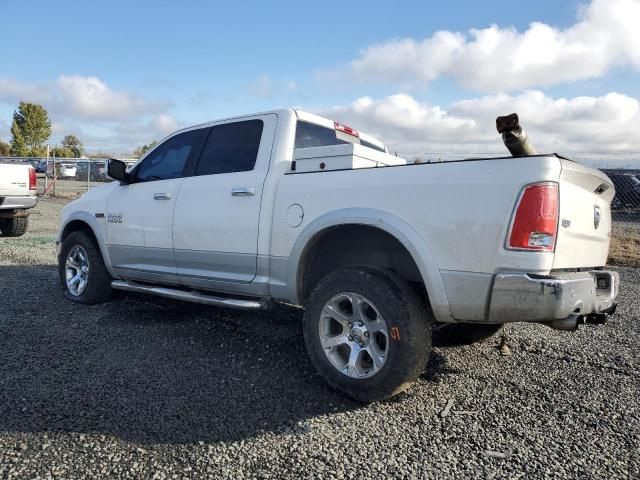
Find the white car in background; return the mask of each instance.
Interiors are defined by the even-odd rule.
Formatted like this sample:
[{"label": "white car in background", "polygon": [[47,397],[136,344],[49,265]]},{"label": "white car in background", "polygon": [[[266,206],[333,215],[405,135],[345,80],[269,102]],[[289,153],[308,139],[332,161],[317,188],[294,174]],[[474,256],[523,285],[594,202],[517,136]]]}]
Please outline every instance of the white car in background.
[{"label": "white car in background", "polygon": [[58,178],[75,178],[77,171],[77,166],[72,163],[59,163]]}]

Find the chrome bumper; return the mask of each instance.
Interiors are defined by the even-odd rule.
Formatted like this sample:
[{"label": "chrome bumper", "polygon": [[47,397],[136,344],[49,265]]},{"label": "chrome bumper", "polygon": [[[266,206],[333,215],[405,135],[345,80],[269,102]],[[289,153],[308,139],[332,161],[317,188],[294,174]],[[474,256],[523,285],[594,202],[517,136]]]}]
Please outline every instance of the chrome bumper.
[{"label": "chrome bumper", "polygon": [[619,276],[617,272],[595,270],[587,272],[569,272],[546,276],[518,273],[504,273],[496,275],[492,291],[489,312],[489,322],[494,323],[521,322],[541,322],[564,319],[573,316],[587,316],[591,314],[604,314],[613,312],[616,305],[615,299],[618,293]]},{"label": "chrome bumper", "polygon": [[14,196],[0,197],[0,210],[11,209],[27,209],[35,207],[37,203],[38,198],[34,195],[35,196]]}]

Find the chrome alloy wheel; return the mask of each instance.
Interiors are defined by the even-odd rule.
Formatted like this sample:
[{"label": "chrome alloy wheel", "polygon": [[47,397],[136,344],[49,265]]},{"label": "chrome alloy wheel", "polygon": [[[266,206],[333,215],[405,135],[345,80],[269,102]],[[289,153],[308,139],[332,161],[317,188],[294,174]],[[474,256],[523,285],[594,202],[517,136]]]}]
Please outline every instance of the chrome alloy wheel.
[{"label": "chrome alloy wheel", "polygon": [[389,348],[388,328],[386,322],[374,304],[364,296],[351,292],[345,292],[335,295],[327,301],[322,310],[319,325],[320,341],[323,351],[333,366],[343,374],[351,378],[362,379],[374,376],[381,370],[387,359]]},{"label": "chrome alloy wheel", "polygon": [[67,289],[74,296],[79,296],[83,294],[87,287],[89,275],[89,260],[85,249],[80,245],[75,245],[69,252],[65,264],[65,274]]}]

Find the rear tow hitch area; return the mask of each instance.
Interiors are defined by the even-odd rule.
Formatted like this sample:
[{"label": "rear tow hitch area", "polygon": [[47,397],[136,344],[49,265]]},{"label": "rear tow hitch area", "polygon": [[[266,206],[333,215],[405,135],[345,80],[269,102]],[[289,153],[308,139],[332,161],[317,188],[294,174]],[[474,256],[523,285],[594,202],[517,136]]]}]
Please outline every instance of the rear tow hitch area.
[{"label": "rear tow hitch area", "polygon": [[606,324],[608,318],[608,314],[612,314],[615,310],[615,306],[613,306],[608,313],[594,313],[583,315],[574,314],[564,319],[552,320],[553,321],[539,322],[542,324],[556,330],[567,331],[576,331],[579,325],[584,325],[588,324],[595,325],[602,325]]}]

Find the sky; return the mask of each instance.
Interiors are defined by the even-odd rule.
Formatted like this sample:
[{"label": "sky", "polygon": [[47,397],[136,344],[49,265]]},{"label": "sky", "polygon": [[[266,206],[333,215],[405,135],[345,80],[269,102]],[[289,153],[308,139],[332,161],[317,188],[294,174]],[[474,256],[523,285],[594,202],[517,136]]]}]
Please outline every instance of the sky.
[{"label": "sky", "polygon": [[506,153],[495,130],[495,116],[517,112],[538,150],[637,159],[640,144],[640,0],[539,0],[505,6],[504,1],[450,0],[446,2],[361,1],[309,3],[305,2],[125,1],[94,2],[72,1],[0,0],[4,42],[0,46],[0,140],[9,141],[11,116],[20,100],[43,104],[53,123],[52,146],[66,134],[76,134],[89,151],[124,155],[183,126],[231,116],[291,106],[322,114],[379,137],[393,150],[407,156],[438,157],[453,154]]}]

